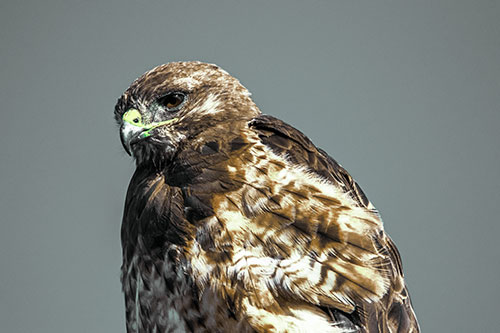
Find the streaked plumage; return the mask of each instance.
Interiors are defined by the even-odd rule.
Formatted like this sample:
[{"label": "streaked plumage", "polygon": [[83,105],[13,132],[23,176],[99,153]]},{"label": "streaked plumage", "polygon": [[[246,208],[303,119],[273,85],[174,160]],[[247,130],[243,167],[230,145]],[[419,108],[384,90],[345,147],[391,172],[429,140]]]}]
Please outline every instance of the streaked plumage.
[{"label": "streaked plumage", "polygon": [[239,82],[217,66],[198,62],[178,62],[159,66],[137,79],[118,101],[115,110],[125,148],[135,156],[137,166],[127,193],[122,229],[123,262],[122,280],[126,303],[127,332],[419,332],[418,326],[404,281],[399,253],[390,238],[385,234],[379,215],[360,188],[344,169],[298,130],[273,117],[262,115],[247,91]]}]

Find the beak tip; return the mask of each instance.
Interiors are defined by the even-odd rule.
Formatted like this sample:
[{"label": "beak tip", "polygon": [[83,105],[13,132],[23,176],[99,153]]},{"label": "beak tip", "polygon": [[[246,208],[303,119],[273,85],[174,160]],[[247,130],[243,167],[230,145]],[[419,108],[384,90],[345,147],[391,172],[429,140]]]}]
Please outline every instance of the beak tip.
[{"label": "beak tip", "polygon": [[129,138],[126,137],[123,130],[123,125],[122,128],[120,130],[120,140],[124,149],[129,156],[132,156],[131,151],[130,143]]},{"label": "beak tip", "polygon": [[129,156],[132,156],[131,152],[129,147],[124,146],[124,148],[126,152]]}]

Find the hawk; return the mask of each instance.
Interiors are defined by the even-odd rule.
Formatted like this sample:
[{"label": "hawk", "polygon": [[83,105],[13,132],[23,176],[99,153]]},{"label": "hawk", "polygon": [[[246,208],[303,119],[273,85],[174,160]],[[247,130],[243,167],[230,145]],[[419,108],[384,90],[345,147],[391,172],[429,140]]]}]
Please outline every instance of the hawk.
[{"label": "hawk", "polygon": [[125,296],[127,332],[420,332],[405,283],[399,254],[393,242],[384,231],[379,214],[346,170],[298,130],[278,119],[262,114],[240,82],[218,66],[199,62],[172,62],[152,69],[133,82],[117,102],[114,113],[124,148],[136,160],[136,168],[127,191],[121,233],[123,260],[121,279]]}]

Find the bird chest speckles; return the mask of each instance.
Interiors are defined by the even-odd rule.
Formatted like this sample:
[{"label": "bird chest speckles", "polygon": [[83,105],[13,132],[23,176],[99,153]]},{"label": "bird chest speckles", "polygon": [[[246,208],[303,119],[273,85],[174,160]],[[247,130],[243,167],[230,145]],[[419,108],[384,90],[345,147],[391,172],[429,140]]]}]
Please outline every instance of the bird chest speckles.
[{"label": "bird chest speckles", "polygon": [[126,304],[127,332],[164,332],[168,331],[177,332],[187,331],[189,322],[201,316],[200,312],[190,310],[197,308],[197,295],[187,272],[186,263],[179,260],[178,255],[178,250],[172,245],[163,258],[153,258],[143,252],[142,240],[139,239],[137,248],[130,261],[124,261],[122,268],[122,281]]},{"label": "bird chest speckles", "polygon": [[193,281],[191,265],[178,247],[172,245],[166,252],[164,258],[153,258],[138,249],[130,262],[124,261],[122,268],[122,282],[125,295],[127,326],[127,332],[215,332],[219,331],[230,332],[247,332],[251,331],[246,323],[235,319],[234,315],[223,300],[210,289],[199,290]]}]

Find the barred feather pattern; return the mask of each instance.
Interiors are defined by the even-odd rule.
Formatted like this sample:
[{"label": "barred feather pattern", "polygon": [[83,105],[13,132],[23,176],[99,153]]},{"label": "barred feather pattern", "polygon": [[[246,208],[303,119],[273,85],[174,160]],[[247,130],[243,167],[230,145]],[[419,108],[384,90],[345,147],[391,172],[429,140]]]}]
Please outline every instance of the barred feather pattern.
[{"label": "barred feather pattern", "polygon": [[212,290],[207,289],[199,295],[195,292],[196,288],[190,276],[191,272],[186,258],[179,258],[179,251],[175,246],[171,246],[164,258],[151,258],[144,252],[138,252],[131,258],[131,262],[124,264],[122,274],[123,290],[126,295],[132,295],[132,297],[126,297],[126,312],[127,332],[173,332],[177,333],[188,332],[255,332],[246,322],[238,320],[228,308],[225,301]]}]

